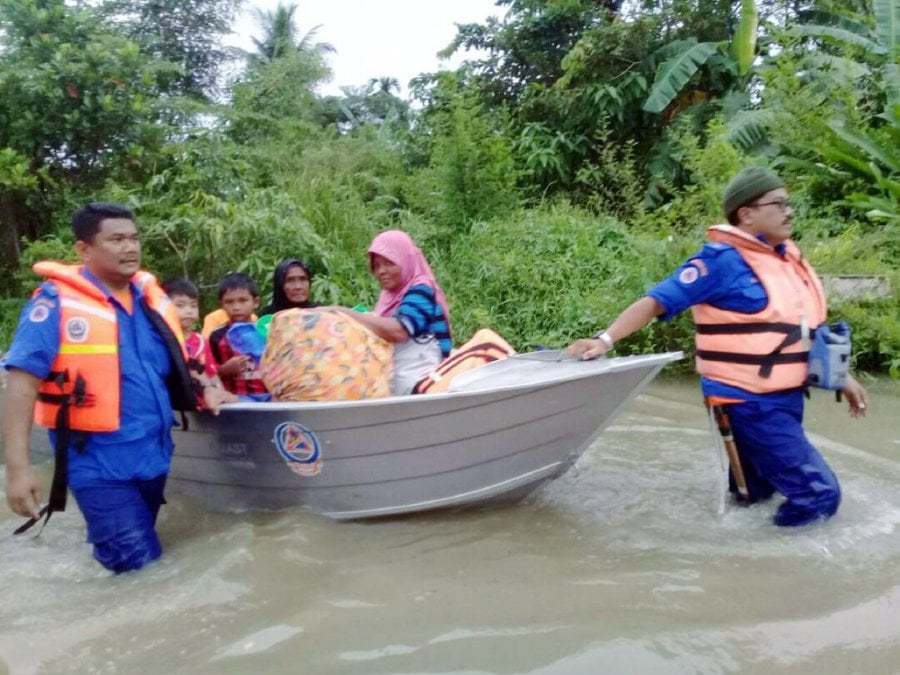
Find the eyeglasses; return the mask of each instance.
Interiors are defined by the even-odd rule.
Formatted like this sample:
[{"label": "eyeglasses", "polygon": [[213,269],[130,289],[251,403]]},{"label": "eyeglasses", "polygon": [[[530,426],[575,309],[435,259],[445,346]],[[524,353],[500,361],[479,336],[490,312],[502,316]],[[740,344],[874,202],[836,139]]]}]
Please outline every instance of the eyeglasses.
[{"label": "eyeglasses", "polygon": [[760,207],[769,205],[773,205],[779,208],[782,212],[786,212],[789,208],[793,208],[792,203],[788,200],[773,200],[775,201],[766,202],[752,203],[745,206],[752,207]]}]

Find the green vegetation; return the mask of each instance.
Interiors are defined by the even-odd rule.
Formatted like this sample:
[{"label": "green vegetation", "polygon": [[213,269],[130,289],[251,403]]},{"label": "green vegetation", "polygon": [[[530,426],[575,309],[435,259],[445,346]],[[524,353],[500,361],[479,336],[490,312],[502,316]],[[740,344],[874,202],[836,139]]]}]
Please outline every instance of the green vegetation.
[{"label": "green vegetation", "polygon": [[[73,207],[90,199],[121,201],[134,209],[142,227],[146,266],[162,277],[186,274],[202,287],[209,310],[217,278],[231,269],[253,274],[267,294],[273,266],[282,256],[302,256],[315,266],[313,293],[321,303],[373,304],[377,289],[366,268],[365,248],[374,234],[391,226],[408,230],[421,245],[448,293],[458,340],[489,324],[520,348],[563,345],[600,327],[702,245],[704,227],[719,220],[720,190],[741,165],[766,163],[783,174],[791,188],[800,245],[821,272],[887,275],[894,291],[888,299],[832,303],[832,313],[853,321],[857,366],[900,377],[900,209],[900,57],[897,0],[499,0],[501,17],[461,27],[447,52],[473,47],[482,50],[453,73],[423,74],[411,83],[412,101],[399,98],[397,81],[387,75],[345,90],[342,96],[317,95],[332,46],[315,41],[315,28],[296,25],[294,4],[259,14],[254,53],[228,53],[220,43],[241,0],[11,0],[0,3],[0,315],[0,344],[8,343],[19,308],[35,282],[29,262],[73,255],[67,221]],[[623,353],[689,348],[690,317],[680,317],[623,341]]]}]

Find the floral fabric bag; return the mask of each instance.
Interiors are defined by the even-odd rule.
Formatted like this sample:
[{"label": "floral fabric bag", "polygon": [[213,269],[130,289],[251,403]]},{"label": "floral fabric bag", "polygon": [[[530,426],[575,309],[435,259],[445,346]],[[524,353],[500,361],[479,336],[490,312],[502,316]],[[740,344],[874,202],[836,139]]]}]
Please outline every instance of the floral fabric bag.
[{"label": "floral fabric bag", "polygon": [[349,316],[338,311],[317,309],[290,309],[275,313],[271,322],[266,346],[260,365],[261,376],[274,401],[310,401],[355,400],[390,396],[393,349],[392,345]]}]

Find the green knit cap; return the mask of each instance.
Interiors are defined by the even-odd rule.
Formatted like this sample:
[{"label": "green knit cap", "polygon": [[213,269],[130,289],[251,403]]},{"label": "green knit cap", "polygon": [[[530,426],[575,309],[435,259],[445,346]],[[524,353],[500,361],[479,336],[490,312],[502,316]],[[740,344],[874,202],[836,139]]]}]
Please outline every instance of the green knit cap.
[{"label": "green knit cap", "polygon": [[762,167],[748,167],[740,171],[728,184],[724,191],[723,200],[724,213],[727,217],[740,207],[745,205],[762,195],[772,190],[785,187],[784,183],[774,172]]}]

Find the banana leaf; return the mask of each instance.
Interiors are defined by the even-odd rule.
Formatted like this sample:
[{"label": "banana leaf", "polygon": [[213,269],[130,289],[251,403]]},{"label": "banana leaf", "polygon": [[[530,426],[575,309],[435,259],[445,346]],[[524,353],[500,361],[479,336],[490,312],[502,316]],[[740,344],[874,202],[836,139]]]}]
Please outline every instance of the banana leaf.
[{"label": "banana leaf", "polygon": [[841,139],[854,148],[894,172],[900,171],[900,154],[896,147],[882,147],[877,140],[870,134],[866,135],[845,127],[841,122],[833,122],[828,125]]},{"label": "banana leaf", "polygon": [[806,24],[794,26],[790,31],[794,34],[800,36],[832,40],[841,43],[851,44],[860,47],[873,54],[882,55],[888,52],[886,47],[870,38],[857,32],[834,26]]},{"label": "banana leaf", "polygon": [[671,59],[666,61],[660,65],[652,88],[643,106],[643,110],[653,113],[660,113],[672,102],[691,78],[707,61],[717,50],[719,44],[710,42],[692,44]]},{"label": "banana leaf", "polygon": [[758,23],[758,11],[755,0],[741,0],[741,15],[732,44],[733,51],[738,67],[738,73],[742,78],[749,72],[752,65],[755,51]]},{"label": "banana leaf", "polygon": [[887,51],[889,55],[895,56],[898,48],[897,37],[900,30],[900,1],[896,0],[874,0],[873,8],[876,19],[876,31],[880,43]]}]

